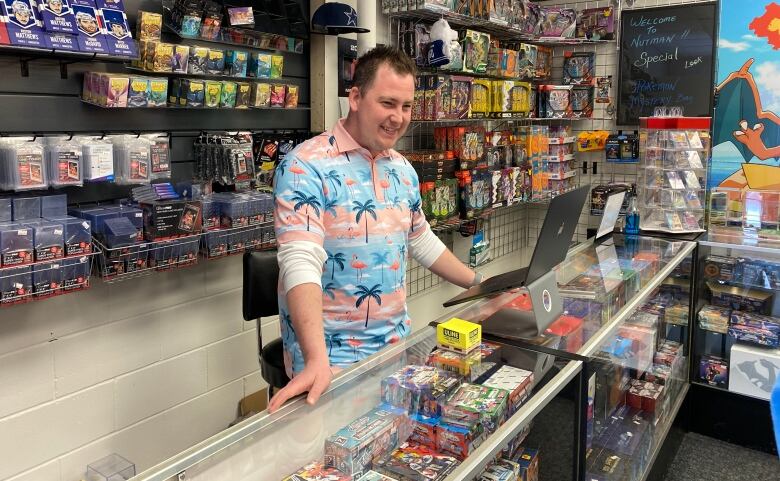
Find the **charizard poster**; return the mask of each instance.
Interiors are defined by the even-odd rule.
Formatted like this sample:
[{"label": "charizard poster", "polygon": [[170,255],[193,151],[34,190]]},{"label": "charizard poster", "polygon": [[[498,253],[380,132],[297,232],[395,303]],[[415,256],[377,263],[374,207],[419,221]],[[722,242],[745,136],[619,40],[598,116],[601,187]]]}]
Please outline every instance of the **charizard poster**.
[{"label": "charizard poster", "polygon": [[745,189],[780,191],[780,3],[763,0],[722,0],[721,5],[720,37],[718,44],[717,99],[713,129],[713,145],[711,170],[708,185],[710,189],[719,187],[741,191]]}]

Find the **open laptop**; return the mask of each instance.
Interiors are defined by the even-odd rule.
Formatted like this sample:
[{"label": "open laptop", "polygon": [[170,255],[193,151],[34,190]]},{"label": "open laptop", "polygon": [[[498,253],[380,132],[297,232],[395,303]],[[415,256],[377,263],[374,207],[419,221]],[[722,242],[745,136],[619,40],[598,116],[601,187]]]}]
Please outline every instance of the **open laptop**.
[{"label": "open laptop", "polygon": [[591,186],[586,185],[552,199],[548,210],[538,239],[529,266],[492,277],[445,302],[443,306],[448,307],[479,298],[485,297],[511,289],[523,287],[538,279],[564,260],[567,254],[583,208]]}]

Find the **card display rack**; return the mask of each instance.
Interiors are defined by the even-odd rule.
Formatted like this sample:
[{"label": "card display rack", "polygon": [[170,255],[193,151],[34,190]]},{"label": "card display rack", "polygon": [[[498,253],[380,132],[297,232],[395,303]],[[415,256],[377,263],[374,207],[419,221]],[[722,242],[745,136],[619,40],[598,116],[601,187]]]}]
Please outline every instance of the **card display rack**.
[{"label": "card display rack", "polygon": [[97,240],[93,239],[100,251],[97,273],[104,282],[111,283],[144,276],[157,272],[192,266],[198,263],[201,233],[169,240],[138,243],[127,246],[110,248],[105,246]]},{"label": "card display rack", "polygon": [[200,251],[204,258],[211,260],[238,254],[253,250],[268,250],[276,247],[274,224],[273,220],[267,220],[258,224],[249,226],[205,231],[202,235]]},{"label": "card display rack", "polygon": [[640,118],[640,167],[638,193],[640,208],[640,229],[647,231],[656,231],[668,233],[687,233],[704,232],[705,212],[705,191],[708,163],[710,155],[710,118],[660,117]]},{"label": "card display rack", "polygon": [[7,45],[0,45],[0,55],[5,56],[14,56],[19,57],[21,72],[21,77],[29,77],[29,63],[33,61],[44,60],[48,60],[59,61],[60,67],[60,74],[62,79],[68,79],[68,71],[67,66],[72,63],[81,62],[122,63],[138,59],[137,58],[126,56],[119,56],[104,54],[53,49],[47,48],[23,47]]},{"label": "card display rack", "polygon": [[110,107],[99,105],[95,103],[87,101],[80,97],[81,102],[85,104],[107,110],[120,110],[124,111],[129,109],[134,110],[205,110],[209,111],[220,110],[241,111],[258,110],[291,111],[302,111],[309,110],[312,108],[300,106],[291,108],[281,107],[258,107],[252,106],[236,108],[237,107],[204,107],[174,106],[170,105],[155,107]]},{"label": "card display rack", "polygon": [[81,291],[90,288],[90,277],[94,256],[102,254],[94,244],[92,251],[83,255],[72,256],[31,263],[19,266],[5,266],[0,269],[0,308],[49,298],[55,296]]}]

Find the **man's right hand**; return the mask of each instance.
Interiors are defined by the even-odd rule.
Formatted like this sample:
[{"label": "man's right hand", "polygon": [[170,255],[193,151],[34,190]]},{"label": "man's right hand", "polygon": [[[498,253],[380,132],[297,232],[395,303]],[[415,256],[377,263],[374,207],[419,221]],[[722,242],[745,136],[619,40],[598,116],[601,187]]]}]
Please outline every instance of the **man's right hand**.
[{"label": "man's right hand", "polygon": [[307,403],[311,405],[315,404],[319,399],[322,394],[328,387],[333,377],[333,373],[330,367],[328,359],[325,358],[321,360],[314,360],[307,362],[304,368],[301,372],[294,376],[292,380],[273,397],[270,402],[268,408],[269,413],[273,413],[279,409],[286,401],[305,392],[308,392]]}]

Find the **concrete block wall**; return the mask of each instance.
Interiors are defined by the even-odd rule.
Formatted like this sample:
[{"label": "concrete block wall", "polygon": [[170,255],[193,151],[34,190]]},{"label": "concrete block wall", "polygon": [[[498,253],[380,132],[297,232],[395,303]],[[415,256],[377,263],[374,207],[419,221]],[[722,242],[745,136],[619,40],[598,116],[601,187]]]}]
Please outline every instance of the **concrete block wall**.
[{"label": "concrete block wall", "polygon": [[[205,262],[193,267],[109,285],[95,279],[90,290],[0,310],[0,480],[76,481],[82,478],[87,464],[115,451],[136,463],[139,472],[226,428],[236,418],[239,399],[265,386],[258,372],[256,322],[244,322],[241,315],[241,257]],[[261,326],[266,337],[278,335],[278,325],[271,318]]]}]

